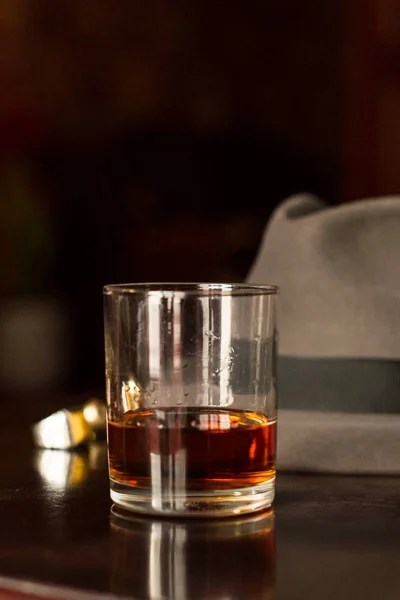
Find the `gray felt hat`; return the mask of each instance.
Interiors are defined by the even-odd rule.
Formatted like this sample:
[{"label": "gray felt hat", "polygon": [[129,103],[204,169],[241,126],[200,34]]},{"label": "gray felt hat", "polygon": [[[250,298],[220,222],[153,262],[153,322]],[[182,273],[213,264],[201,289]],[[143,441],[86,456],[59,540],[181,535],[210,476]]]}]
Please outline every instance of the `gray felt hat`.
[{"label": "gray felt hat", "polygon": [[288,198],[273,214],[264,234],[257,257],[247,279],[251,283],[273,283],[280,287],[279,310],[279,366],[280,414],[278,464],[281,469],[362,473],[400,473],[400,349],[400,197],[390,197],[330,207],[313,196],[305,194]]}]

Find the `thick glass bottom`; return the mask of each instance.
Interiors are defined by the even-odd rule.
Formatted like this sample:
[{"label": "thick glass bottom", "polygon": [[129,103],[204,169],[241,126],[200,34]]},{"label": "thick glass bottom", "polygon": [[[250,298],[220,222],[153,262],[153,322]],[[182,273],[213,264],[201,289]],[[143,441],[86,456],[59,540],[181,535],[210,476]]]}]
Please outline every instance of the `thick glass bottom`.
[{"label": "thick glass bottom", "polygon": [[225,517],[256,512],[270,507],[274,499],[275,493],[275,478],[271,478],[268,482],[244,488],[230,489],[215,489],[211,492],[204,492],[188,491],[184,493],[171,495],[165,494],[160,495],[149,492],[148,488],[139,488],[116,482],[111,478],[110,483],[110,494],[113,502],[123,508],[137,513],[181,517]]}]

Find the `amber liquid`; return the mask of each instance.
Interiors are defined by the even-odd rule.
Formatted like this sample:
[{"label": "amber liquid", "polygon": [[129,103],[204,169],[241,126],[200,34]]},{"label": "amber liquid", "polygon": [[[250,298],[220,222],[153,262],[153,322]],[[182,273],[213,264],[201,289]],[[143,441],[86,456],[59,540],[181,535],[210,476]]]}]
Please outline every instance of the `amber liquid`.
[{"label": "amber liquid", "polygon": [[276,437],[276,420],[270,421],[265,416],[258,413],[214,408],[198,408],[194,409],[172,409],[129,411],[123,417],[122,422],[108,422],[108,431],[110,474],[112,481],[141,489],[153,489],[156,478],[172,491],[208,492],[212,491],[251,488],[273,481],[275,473]]}]

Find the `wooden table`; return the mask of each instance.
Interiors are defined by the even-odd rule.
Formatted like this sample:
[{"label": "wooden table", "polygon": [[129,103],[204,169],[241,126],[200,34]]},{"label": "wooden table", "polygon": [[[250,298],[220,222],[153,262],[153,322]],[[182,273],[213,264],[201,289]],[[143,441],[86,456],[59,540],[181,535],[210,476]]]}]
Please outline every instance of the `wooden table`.
[{"label": "wooden table", "polygon": [[0,491],[0,599],[45,598],[104,598],[117,596],[141,599],[205,600],[213,598],[221,600],[256,600],[277,598],[284,600],[371,600],[397,600],[400,596],[400,480],[393,478],[370,478],[294,475],[281,474],[278,480],[275,514],[227,522],[174,521],[139,518],[129,524],[110,514],[105,445],[94,445],[86,455],[34,450],[30,438],[29,424],[48,413],[49,403],[42,402],[23,407],[13,401],[0,406],[0,450],[1,454]]}]

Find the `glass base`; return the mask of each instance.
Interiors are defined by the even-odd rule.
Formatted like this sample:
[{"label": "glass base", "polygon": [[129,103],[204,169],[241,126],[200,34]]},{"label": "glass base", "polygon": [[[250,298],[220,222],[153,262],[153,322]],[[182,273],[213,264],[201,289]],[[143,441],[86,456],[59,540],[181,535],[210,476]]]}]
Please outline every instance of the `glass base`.
[{"label": "glass base", "polygon": [[133,512],[144,514],[184,517],[207,517],[226,517],[251,513],[269,508],[274,500],[275,492],[275,477],[266,483],[247,488],[240,488],[233,490],[215,490],[211,493],[190,492],[180,495],[175,494],[171,496],[165,495],[161,497],[150,494],[148,490],[133,487],[110,480],[110,495],[113,502],[123,508]]}]

